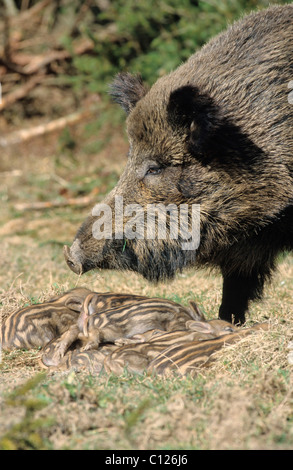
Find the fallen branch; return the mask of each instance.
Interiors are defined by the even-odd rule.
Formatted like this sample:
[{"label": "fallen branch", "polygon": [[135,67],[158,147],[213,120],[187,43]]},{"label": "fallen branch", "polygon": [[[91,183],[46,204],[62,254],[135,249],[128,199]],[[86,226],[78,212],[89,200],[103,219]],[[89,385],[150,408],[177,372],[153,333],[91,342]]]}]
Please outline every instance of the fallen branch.
[{"label": "fallen branch", "polygon": [[68,125],[72,125],[92,115],[97,109],[90,108],[69,115],[52,121],[48,123],[42,124],[35,127],[18,131],[13,132],[5,138],[6,137],[0,137],[0,147],[7,147],[14,144],[22,143],[31,139],[35,137],[39,136],[58,130],[62,129]]},{"label": "fallen branch", "polygon": [[22,176],[23,172],[22,170],[14,169],[15,170],[7,171],[1,171],[0,174],[0,178],[3,177],[15,177]]},{"label": "fallen branch", "polygon": [[39,75],[33,77],[26,82],[26,83],[15,90],[4,96],[3,97],[1,102],[0,100],[0,111],[26,96],[33,88],[43,80],[44,76],[45,75]]},{"label": "fallen branch", "polygon": [[30,203],[20,203],[14,205],[14,209],[18,211],[37,210],[42,210],[70,206],[86,206],[94,203],[95,201],[94,196],[85,196],[78,198],[69,198],[65,200],[61,201],[50,201]]}]

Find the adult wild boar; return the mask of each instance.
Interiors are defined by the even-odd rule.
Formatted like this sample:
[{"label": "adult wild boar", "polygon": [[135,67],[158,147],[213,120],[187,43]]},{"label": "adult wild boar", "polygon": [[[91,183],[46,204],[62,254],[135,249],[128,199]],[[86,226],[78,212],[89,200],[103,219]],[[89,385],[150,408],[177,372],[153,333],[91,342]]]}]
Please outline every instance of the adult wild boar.
[{"label": "adult wild boar", "polygon": [[223,294],[219,315],[222,319],[242,324],[250,300],[261,297],[264,283],[272,273],[278,253],[293,248],[293,106],[289,100],[290,87],[289,82],[293,80],[293,5],[285,5],[250,14],[213,39],[176,70],[160,79],[149,89],[145,87],[140,78],[126,73],[119,74],[112,85],[111,94],[128,114],[127,125],[130,147],[127,165],[117,185],[104,201],[113,211],[113,228],[115,218],[122,215],[114,206],[118,195],[125,205],[136,203],[146,212],[149,204],[160,203],[165,205],[200,204],[200,243],[197,250],[183,249],[181,237],[149,238],[145,236],[129,239],[120,231],[120,236],[98,239],[93,234],[93,227],[98,219],[96,211],[81,226],[71,247],[65,247],[65,257],[70,268],[78,274],[96,268],[134,270],[150,280],[159,280],[173,277],[176,272],[187,266],[206,266],[219,267],[223,277]]}]

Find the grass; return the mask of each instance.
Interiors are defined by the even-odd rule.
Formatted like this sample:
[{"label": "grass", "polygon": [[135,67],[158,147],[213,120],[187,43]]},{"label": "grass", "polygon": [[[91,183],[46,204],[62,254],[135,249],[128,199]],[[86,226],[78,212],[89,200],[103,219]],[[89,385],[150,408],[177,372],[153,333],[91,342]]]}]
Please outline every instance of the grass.
[{"label": "grass", "polygon": [[[287,346],[293,335],[292,311],[293,303],[293,256],[281,256],[278,270],[271,284],[266,287],[264,301],[252,304],[248,323],[270,320],[270,329],[250,336],[233,345],[228,346],[216,354],[214,363],[208,368],[200,370],[196,378],[163,378],[125,373],[120,377],[102,375],[94,376],[83,373],[44,373],[39,364],[40,351],[25,351],[3,352],[0,368],[0,448],[5,449],[183,449],[291,449],[293,445],[293,404],[292,367],[287,360],[288,352]],[[92,290],[124,292],[163,297],[185,304],[194,299],[209,318],[216,318],[221,296],[221,279],[217,274],[204,271],[185,271],[169,284],[151,285],[134,273],[99,272],[89,273],[80,278],[68,269],[63,259],[62,245],[71,242],[79,225],[89,212],[90,207],[53,209],[42,212],[16,212],[14,204],[65,197],[64,187],[74,195],[91,192],[97,181],[101,190],[97,195],[97,201],[112,187],[125,162],[127,146],[122,136],[116,135],[98,155],[82,154],[82,130],[76,127],[74,136],[76,141],[75,155],[65,155],[61,163],[55,157],[58,147],[58,138],[45,143],[36,139],[29,148],[14,148],[7,151],[0,163],[1,192],[0,231],[1,253],[0,286],[0,318],[4,319],[13,311],[25,305],[42,301],[77,285],[85,285]]]}]

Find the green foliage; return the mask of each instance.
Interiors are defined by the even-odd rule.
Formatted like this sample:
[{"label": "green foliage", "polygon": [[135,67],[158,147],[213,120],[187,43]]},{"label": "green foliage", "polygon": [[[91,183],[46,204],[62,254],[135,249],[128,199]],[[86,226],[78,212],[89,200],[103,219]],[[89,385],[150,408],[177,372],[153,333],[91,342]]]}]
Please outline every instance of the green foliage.
[{"label": "green foliage", "polygon": [[36,418],[35,413],[47,406],[48,402],[45,398],[33,397],[27,395],[43,380],[47,374],[39,373],[23,385],[15,389],[6,399],[6,406],[17,407],[24,407],[25,411],[25,414],[21,421],[11,427],[11,429],[4,435],[0,437],[0,450],[41,450],[46,448],[41,432],[43,428],[53,424],[53,420],[50,418]]},{"label": "green foliage", "polygon": [[[144,80],[151,84],[159,77],[169,72],[185,60],[212,37],[224,29],[232,22],[251,10],[265,8],[274,3],[288,3],[284,1],[252,0],[211,0],[207,1],[185,0],[145,0],[138,2],[134,0],[111,0],[105,9],[92,8],[90,17],[80,30],[94,42],[94,54],[74,57],[73,63],[76,73],[69,78],[72,85],[78,89],[82,88],[94,92],[105,92],[109,82],[118,71],[125,70],[141,74]],[[70,49],[70,40],[66,38],[65,42]]]}]

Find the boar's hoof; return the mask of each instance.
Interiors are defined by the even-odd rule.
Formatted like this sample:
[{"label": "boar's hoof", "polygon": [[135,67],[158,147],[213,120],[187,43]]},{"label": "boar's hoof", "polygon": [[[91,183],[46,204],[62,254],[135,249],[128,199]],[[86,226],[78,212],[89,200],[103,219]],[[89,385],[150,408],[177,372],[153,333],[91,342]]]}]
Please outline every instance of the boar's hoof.
[{"label": "boar's hoof", "polygon": [[83,273],[83,271],[82,264],[74,259],[71,254],[69,246],[65,245],[63,249],[64,256],[68,266],[72,271],[79,275]]}]

